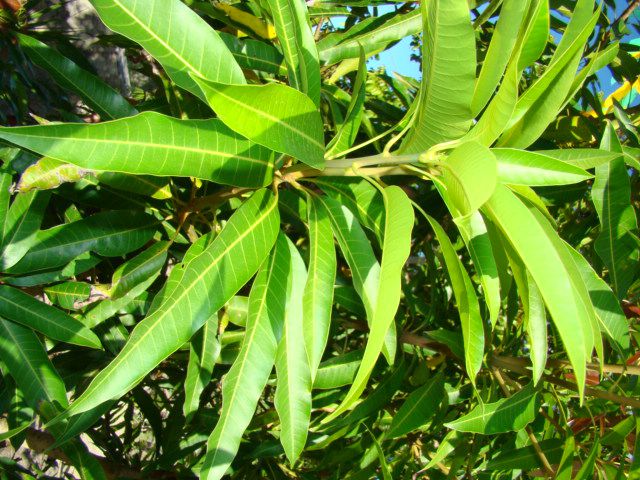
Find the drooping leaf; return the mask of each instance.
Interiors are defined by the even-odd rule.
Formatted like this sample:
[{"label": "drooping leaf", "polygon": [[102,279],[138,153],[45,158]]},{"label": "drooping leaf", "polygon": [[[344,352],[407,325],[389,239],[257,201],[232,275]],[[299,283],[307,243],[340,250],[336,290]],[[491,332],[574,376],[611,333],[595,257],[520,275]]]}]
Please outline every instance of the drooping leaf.
[{"label": "drooping leaf", "polygon": [[463,432],[470,432],[488,435],[513,431],[517,432],[533,421],[538,412],[539,406],[538,397],[533,385],[529,384],[525,387],[510,397],[505,398],[493,403],[481,403],[465,415],[451,422],[445,424],[446,427]]},{"label": "drooping leaf", "polygon": [[166,259],[169,246],[169,242],[157,242],[147,249],[135,257],[119,266],[114,273],[112,277],[112,285],[108,292],[111,299],[116,299],[121,297],[135,286],[153,276],[157,276]]},{"label": "drooping leaf", "polygon": [[0,285],[0,317],[19,323],[42,333],[49,338],[67,343],[94,348],[101,348],[100,341],[94,333],[77,320],[56,308],[46,304],[19,290],[5,285]]},{"label": "drooping leaf", "polygon": [[27,254],[16,264],[8,270],[11,274],[31,273],[64,265],[80,255],[88,251],[92,251],[104,256],[120,256],[139,248],[147,242],[153,234],[153,228],[158,222],[151,216],[137,211],[109,211],[96,214],[78,221],[39,231],[36,235],[32,245]]},{"label": "drooping leaf", "polygon": [[226,85],[210,82],[194,77],[204,92],[209,104],[219,117],[228,127],[255,142],[276,151],[290,155],[312,167],[320,169],[324,166],[324,152],[323,123],[315,104],[304,94],[284,85],[273,83],[265,85]]},{"label": "drooping leaf", "polygon": [[[235,84],[244,84],[245,80],[242,71],[233,56],[215,30],[180,0],[151,0],[143,2],[136,0],[90,0],[102,20],[110,29],[125,36],[138,43],[160,63],[176,84],[203,99],[205,98],[198,86],[192,79],[191,74],[216,82]],[[184,42],[187,37],[190,41]]]},{"label": "drooping leaf", "polygon": [[424,22],[423,71],[419,105],[413,125],[402,146],[401,150],[406,153],[422,152],[437,144],[462,137],[470,126],[472,117],[471,104],[475,80],[476,59],[475,54],[475,40],[467,0],[433,0],[428,5],[424,2],[420,4]]},{"label": "drooping leaf", "polygon": [[116,91],[96,76],[81,68],[59,52],[42,42],[32,37],[18,33],[17,37],[23,50],[31,59],[37,65],[49,72],[57,83],[64,88],[78,94],[89,106],[106,119],[114,119],[131,116],[137,113],[136,109],[130,104]]},{"label": "drooping leaf", "polygon": [[254,274],[271,248],[276,236],[279,219],[276,199],[269,191],[264,189],[258,191],[238,209],[212,243],[197,256],[175,268],[169,277],[162,300],[135,328],[121,352],[111,363],[96,376],[84,392],[66,411],[64,415],[69,416],[88,410],[104,402],[121,396],[133,387],[160,362],[187,342],[212,314],[224,305]]},{"label": "drooping leaf", "polygon": [[404,435],[424,425],[435,415],[437,406],[440,404],[444,396],[444,379],[441,374],[427,381],[424,385],[411,392],[394,416],[390,426],[386,433],[386,438],[396,438]]},{"label": "drooping leaf", "polygon": [[10,128],[0,127],[0,138],[12,142],[46,156],[87,169],[138,174],[148,174],[162,176],[189,176],[231,185],[253,187],[263,186],[271,180],[273,153],[235,133],[218,120],[179,120],[153,112],[146,112],[133,117],[95,124],[64,124]]},{"label": "drooping leaf", "polygon": [[229,467],[239,448],[242,436],[250,421],[274,365],[278,344],[282,335],[286,304],[292,288],[292,263],[289,247],[283,235],[276,240],[274,250],[261,267],[252,287],[249,299],[249,310],[246,333],[239,353],[223,382],[222,409],[219,419],[207,442],[207,452],[200,474],[200,478],[212,480],[221,478]]}]

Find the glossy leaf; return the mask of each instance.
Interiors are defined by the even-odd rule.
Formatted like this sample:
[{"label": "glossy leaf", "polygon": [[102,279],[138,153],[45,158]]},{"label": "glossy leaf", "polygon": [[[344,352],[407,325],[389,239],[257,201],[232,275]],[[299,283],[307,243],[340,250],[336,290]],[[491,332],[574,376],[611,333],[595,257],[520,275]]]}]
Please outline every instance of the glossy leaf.
[{"label": "glossy leaf", "polygon": [[126,262],[116,269],[112,277],[112,284],[109,290],[109,295],[112,300],[121,297],[135,286],[151,277],[157,276],[160,270],[165,263],[169,246],[169,242],[157,242],[137,256]]},{"label": "glossy leaf", "polygon": [[275,74],[280,72],[284,61],[283,55],[273,46],[260,41],[249,39],[240,39],[234,36],[224,32],[218,32],[220,37],[232,53],[239,65],[243,68],[257,70]]},{"label": "glossy leaf", "polygon": [[435,415],[437,407],[441,402],[444,396],[444,378],[439,375],[427,381],[424,385],[411,392],[394,416],[390,426],[386,433],[386,438],[396,438],[405,435],[418,428],[424,425]]},{"label": "glossy leaf", "polygon": [[271,181],[273,153],[233,132],[218,120],[178,120],[153,112],[147,112],[129,118],[96,124],[56,124],[41,126],[8,128],[0,127],[0,138],[12,142],[46,156],[87,169],[138,174],[149,174],[161,176],[189,176],[231,185],[258,187]]}]

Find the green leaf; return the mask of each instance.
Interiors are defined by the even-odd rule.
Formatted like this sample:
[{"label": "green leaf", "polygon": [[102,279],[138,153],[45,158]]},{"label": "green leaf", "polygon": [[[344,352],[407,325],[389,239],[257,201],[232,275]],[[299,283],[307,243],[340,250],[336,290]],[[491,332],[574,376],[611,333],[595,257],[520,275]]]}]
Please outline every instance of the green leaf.
[{"label": "green leaf", "polygon": [[273,18],[277,36],[285,58],[290,85],[309,96],[317,107],[320,102],[320,87],[321,83],[318,53],[314,37],[310,27],[306,3],[302,0],[267,0]]},{"label": "green leaf", "polygon": [[259,41],[247,38],[242,40],[235,36],[221,31],[217,33],[232,53],[237,62],[242,68],[263,71],[269,73],[276,74],[280,73],[284,59],[283,55],[272,45]]},{"label": "green leaf", "polygon": [[0,257],[0,271],[6,271],[18,263],[35,243],[40,226],[50,197],[48,193],[36,192],[17,195],[7,213],[3,225],[4,231]]},{"label": "green leaf", "polygon": [[183,412],[187,423],[191,420],[199,408],[200,398],[202,392],[206,385],[210,382],[214,366],[220,354],[221,346],[217,333],[218,331],[218,317],[217,313],[209,318],[198,332],[193,337],[190,343],[190,349],[189,358],[184,385],[185,397],[183,407]]},{"label": "green leaf", "polygon": [[534,186],[548,186],[578,183],[594,177],[581,168],[569,164],[540,153],[508,148],[496,148],[491,150],[496,157],[497,163],[498,180],[505,184],[510,184]]},{"label": "green leaf", "polygon": [[162,176],[189,176],[237,186],[256,187],[265,185],[271,181],[273,166],[273,153],[233,132],[218,120],[179,120],[153,112],[146,112],[133,117],[95,124],[55,124],[40,126],[6,128],[0,126],[0,138],[6,140],[43,155],[87,169]]},{"label": "green leaf", "polygon": [[[532,445],[528,445],[523,447],[501,452],[494,458],[488,461],[485,467],[486,470],[500,470],[504,471],[509,470],[526,470],[540,468],[539,452]],[[539,442],[539,446],[551,464],[558,463],[561,458],[563,451],[564,441],[560,439],[546,439]]]},{"label": "green leaf", "polygon": [[512,396],[493,403],[481,403],[465,415],[452,422],[445,423],[445,426],[457,431],[477,433],[485,435],[490,435],[512,431],[517,432],[533,421],[537,414],[540,405],[533,384],[529,384]]},{"label": "green leaf", "polygon": [[439,178],[445,186],[450,200],[460,215],[468,215],[477,210],[490,198],[495,188],[497,180],[497,171],[496,160],[492,151],[476,142],[465,142],[454,149],[440,165],[442,169],[442,174]]},{"label": "green leaf", "polygon": [[179,0],[151,0],[143,2],[136,0],[90,0],[102,20],[110,29],[125,36],[138,43],[158,61],[176,84],[205,100],[201,91],[190,75],[221,83],[244,84],[245,80],[242,71],[233,56],[215,30],[210,26],[190,8]]},{"label": "green leaf", "polygon": [[594,477],[594,473],[595,462],[599,455],[600,450],[599,439],[596,433],[596,437],[592,446],[592,449],[574,478],[576,480],[587,480]]},{"label": "green leaf", "polygon": [[116,91],[96,76],[81,68],[56,50],[32,37],[18,33],[17,35],[21,48],[30,58],[34,63],[48,72],[60,86],[77,94],[94,110],[106,119],[115,119],[135,115],[138,111],[132,106]]},{"label": "green leaf", "polygon": [[90,330],[77,320],[56,308],[46,304],[19,290],[5,285],[0,285],[0,316],[31,328],[54,340],[92,348],[102,348],[98,337]]},{"label": "green leaf", "polygon": [[81,168],[76,165],[64,162],[52,158],[43,157],[29,167],[23,172],[15,189],[23,194],[35,190],[48,190],[53,189],[65,183],[76,182],[80,180],[92,172]]},{"label": "green leaf", "polygon": [[563,454],[557,469],[556,473],[555,480],[572,480],[574,452],[575,452],[575,440],[573,436],[569,436],[565,443]]},{"label": "green leaf", "polygon": [[386,438],[396,438],[407,434],[419,428],[424,425],[435,415],[437,407],[442,401],[444,397],[444,377],[441,375],[437,375],[415,390],[409,395],[394,416],[390,426],[386,433]]},{"label": "green leaf", "polygon": [[229,127],[252,141],[276,151],[290,155],[312,167],[320,169],[324,166],[324,140],[322,119],[314,103],[304,94],[284,85],[273,83],[265,85],[226,85],[210,82],[194,77],[205,93],[209,104],[223,122]]},{"label": "green leaf", "polygon": [[207,442],[207,451],[199,477],[208,480],[220,479],[229,467],[239,448],[242,436],[249,424],[274,365],[278,344],[282,336],[287,298],[290,298],[292,286],[292,265],[291,252],[284,236],[280,235],[276,241],[274,249],[259,271],[251,290],[249,298],[249,312],[246,332],[240,352],[222,383],[222,410],[218,421]]},{"label": "green leaf", "polygon": [[40,410],[41,402],[56,403],[63,408],[67,405],[66,389],[62,380],[51,363],[42,344],[34,332],[27,328],[10,321],[0,318],[0,358],[24,395],[25,400],[36,410]]},{"label": "green leaf", "polygon": [[115,271],[112,277],[112,284],[108,293],[110,298],[114,300],[121,297],[135,286],[151,277],[156,277],[166,260],[169,246],[169,242],[162,241],[156,243],[135,257],[119,266]]},{"label": "green leaf", "polygon": [[269,191],[264,189],[258,191],[237,210],[214,241],[200,254],[173,269],[169,277],[162,300],[132,332],[128,341],[118,356],[96,376],[79,398],[67,410],[63,416],[70,416],[90,409],[106,401],[118,398],[132,388],[163,360],[187,342],[212,314],[220,308],[252,277],[267,254],[275,240],[279,219],[276,199]]},{"label": "green leaf", "polygon": [[[633,281],[638,268],[638,247],[631,238],[631,234],[637,232],[637,222],[634,209],[630,202],[631,191],[628,173],[623,158],[619,157],[596,167],[596,177],[591,192],[593,203],[600,220],[600,232],[595,242],[595,250],[607,268],[613,290],[619,299],[625,298],[628,289]],[[623,153],[613,126],[609,124],[606,128],[601,147],[616,153]]]},{"label": "green leaf", "polygon": [[474,32],[471,24],[469,8],[466,0],[432,0],[429,4],[421,3],[424,26],[422,81],[418,100],[419,104],[412,128],[405,139],[401,149],[405,153],[422,152],[437,144],[457,139],[463,136],[470,127],[472,118],[471,105],[475,80],[476,61]]},{"label": "green leaf", "polygon": [[574,369],[580,394],[583,394],[586,371],[585,365],[590,359],[593,346],[593,338],[589,322],[590,314],[563,260],[563,252],[559,250],[551,237],[551,225],[548,232],[526,206],[504,186],[498,185],[491,199],[483,206],[483,211],[500,230],[506,241],[510,244],[521,259],[538,287],[559,333]]},{"label": "green leaf", "polygon": [[307,205],[309,232],[309,269],[303,295],[303,323],[304,339],[312,379],[314,379],[328,340],[333,302],[333,294],[337,263],[330,218],[322,202],[313,196],[308,196]]},{"label": "green leaf", "polygon": [[545,155],[582,169],[590,169],[611,161],[621,155],[616,152],[612,152],[602,149],[572,148],[570,149],[544,150],[537,151],[534,153]]},{"label": "green leaf", "polygon": [[285,305],[284,326],[282,337],[278,346],[275,362],[277,382],[274,400],[276,410],[281,423],[281,430],[280,441],[284,449],[289,462],[293,465],[304,448],[309,428],[311,409],[311,398],[312,378],[310,366],[305,346],[305,336],[303,320],[303,298],[307,273],[304,263],[297,249],[289,239],[285,237],[290,252],[291,264],[291,271],[290,275],[291,289]]},{"label": "green leaf", "polygon": [[344,354],[333,357],[321,363],[318,368],[316,374],[313,384],[313,389],[332,389],[341,387],[346,385],[350,385],[355,377],[362,357],[362,351],[355,350]]},{"label": "green leaf", "polygon": [[152,237],[157,220],[151,216],[138,211],[110,211],[96,214],[81,220],[44,230],[38,232],[28,253],[14,266],[7,271],[14,274],[31,273],[64,265],[85,252],[92,251],[103,256],[121,256],[142,246]]},{"label": "green leaf", "polygon": [[385,225],[379,281],[377,287],[376,300],[370,325],[370,332],[358,373],[349,391],[338,408],[323,421],[329,421],[348,409],[358,399],[365,388],[379,355],[383,348],[387,332],[394,322],[394,318],[400,301],[401,294],[402,270],[410,253],[411,243],[411,236],[414,220],[414,215],[411,202],[402,189],[396,186],[390,186],[381,190],[383,196],[385,208]]}]

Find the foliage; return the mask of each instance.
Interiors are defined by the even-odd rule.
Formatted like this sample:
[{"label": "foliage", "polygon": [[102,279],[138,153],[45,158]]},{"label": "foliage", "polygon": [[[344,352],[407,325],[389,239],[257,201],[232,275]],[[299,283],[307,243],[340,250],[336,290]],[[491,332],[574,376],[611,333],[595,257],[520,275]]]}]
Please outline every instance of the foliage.
[{"label": "foliage", "polygon": [[[0,190],[0,401],[7,423],[0,439],[40,452],[66,465],[65,475],[86,478],[352,478],[640,478],[638,355],[640,282],[638,224],[639,161],[638,108],[622,98],[637,86],[637,47],[620,39],[634,29],[630,8],[618,19],[613,1],[596,5],[595,0],[428,0],[417,3],[346,0],[331,3],[276,0],[218,3],[201,0],[91,0],[102,22],[114,32],[96,41],[125,50],[136,88],[126,97],[99,78],[69,35],[52,27],[40,2],[1,2],[2,106]],[[366,61],[407,36],[421,42],[421,80],[367,68]],[[3,478],[33,478],[46,473],[41,464],[2,457]],[[599,85],[608,74],[622,86],[606,99]]]}]

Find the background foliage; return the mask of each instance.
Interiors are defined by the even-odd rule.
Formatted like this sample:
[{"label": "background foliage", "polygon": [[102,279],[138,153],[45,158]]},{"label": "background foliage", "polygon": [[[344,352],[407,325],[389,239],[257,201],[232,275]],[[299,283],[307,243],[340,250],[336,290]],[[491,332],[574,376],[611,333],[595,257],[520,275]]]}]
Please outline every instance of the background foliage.
[{"label": "background foliage", "polygon": [[[637,215],[639,198],[638,71],[634,2],[579,0],[426,0],[421,2],[258,0],[219,3],[200,0],[90,0],[102,22],[113,32],[94,39],[127,60],[128,68],[116,89],[99,77],[72,32],[55,27],[52,18],[63,3],[0,1],[0,159],[0,334],[2,478],[220,478],[227,473],[233,478],[640,478],[638,329],[640,287]],[[421,80],[367,68],[367,60],[411,35],[421,52]],[[619,84],[613,95],[603,95],[601,81],[612,77]]]}]

